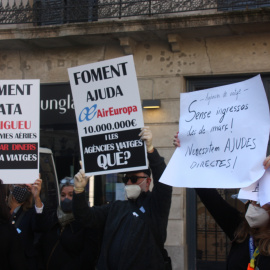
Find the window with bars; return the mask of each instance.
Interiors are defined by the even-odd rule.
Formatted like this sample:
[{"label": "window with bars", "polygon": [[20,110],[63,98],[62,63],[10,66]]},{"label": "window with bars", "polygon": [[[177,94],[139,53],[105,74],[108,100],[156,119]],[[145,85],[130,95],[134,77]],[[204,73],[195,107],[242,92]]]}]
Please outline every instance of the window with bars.
[{"label": "window with bars", "polygon": [[218,0],[217,4],[218,6],[218,11],[232,11],[241,10],[254,9],[258,8],[269,7],[270,5],[269,0],[255,0],[245,1],[227,0]]},{"label": "window with bars", "polygon": [[[203,204],[197,195],[196,201],[197,200],[196,230],[196,235],[197,241],[196,245],[197,269],[209,269],[209,265],[209,264],[215,267],[210,269],[226,269],[226,260],[228,253],[230,249],[230,241],[222,230],[217,224],[213,218]],[[244,204],[239,201],[239,200],[231,198],[231,195],[238,193],[239,189],[219,189],[218,191],[224,199],[234,207],[238,209],[240,212],[244,212]]]},{"label": "window with bars", "polygon": [[98,0],[80,0],[82,1],[74,0],[35,0],[33,9],[38,26],[39,25],[64,24],[64,23],[81,22],[96,21],[98,18],[97,8]]}]

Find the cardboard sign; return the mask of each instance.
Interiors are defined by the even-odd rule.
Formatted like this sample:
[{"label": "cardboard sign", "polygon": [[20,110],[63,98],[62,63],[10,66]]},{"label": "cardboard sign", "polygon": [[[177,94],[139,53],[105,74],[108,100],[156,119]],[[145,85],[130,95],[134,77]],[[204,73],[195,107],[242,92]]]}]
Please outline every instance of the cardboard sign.
[{"label": "cardboard sign", "polygon": [[265,158],[269,135],[270,124],[268,102],[260,76],[259,75],[251,79],[242,82],[214,88],[188,93],[181,94],[179,133],[181,147],[177,148],[166,169],[161,178],[161,182],[178,187],[198,187],[221,188],[235,188],[246,187],[261,178],[264,173],[263,162]]},{"label": "cardboard sign", "polygon": [[122,172],[142,169],[147,168],[147,161],[146,150],[143,142],[139,136],[140,130],[144,125],[141,104],[133,58],[132,56],[128,56],[86,65],[76,67],[68,69],[74,103],[80,143],[81,156],[84,169],[87,175],[97,175]]},{"label": "cardboard sign", "polygon": [[14,183],[22,184],[27,183],[33,183],[39,176],[39,139],[40,99],[40,84],[39,80],[2,80],[0,83],[0,179],[2,179],[5,184]]}]

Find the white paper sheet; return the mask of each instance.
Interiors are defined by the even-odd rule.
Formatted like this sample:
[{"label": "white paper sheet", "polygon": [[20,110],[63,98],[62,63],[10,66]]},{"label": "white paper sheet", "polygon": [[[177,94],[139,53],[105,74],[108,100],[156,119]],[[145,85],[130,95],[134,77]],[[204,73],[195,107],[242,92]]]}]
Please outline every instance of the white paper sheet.
[{"label": "white paper sheet", "polygon": [[264,173],[263,163],[266,153],[270,126],[268,102],[260,76],[259,75],[248,80],[242,82],[194,92],[181,94],[180,103],[179,137],[181,142],[181,147],[176,149],[167,167],[160,180],[163,183],[177,187],[197,187],[220,188],[239,188],[249,186],[256,181],[261,178]]},{"label": "white paper sheet", "polygon": [[270,202],[270,191],[269,193],[270,187],[270,169],[267,169],[262,177],[257,181],[250,186],[249,187],[240,189],[238,196],[239,199],[247,199],[255,201],[259,201],[260,205],[262,206],[265,204]]}]

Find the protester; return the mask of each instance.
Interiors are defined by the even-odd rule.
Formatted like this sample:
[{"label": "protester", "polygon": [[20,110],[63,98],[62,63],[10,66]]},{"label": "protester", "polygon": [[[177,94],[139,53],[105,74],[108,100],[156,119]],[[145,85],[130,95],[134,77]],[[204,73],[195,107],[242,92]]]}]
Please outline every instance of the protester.
[{"label": "protester", "polygon": [[[85,201],[83,192],[89,178],[85,177],[85,173],[82,169],[75,176],[75,184],[73,202],[73,212],[76,219],[81,221],[86,226],[92,228],[103,228],[104,232],[100,258],[98,262],[97,269],[102,270],[135,270],[154,269],[156,270],[171,269],[170,261],[164,248],[164,243],[166,239],[166,230],[168,221],[168,217],[171,203],[172,187],[158,182],[159,179],[165,168],[164,158],[160,157],[157,150],[153,148],[152,141],[152,133],[149,127],[144,127],[139,135],[141,139],[146,141],[147,150],[150,167],[153,173],[154,185],[152,192],[148,191],[151,181],[150,174],[150,170],[141,170],[127,173],[123,180],[128,201],[118,201],[102,206],[98,206],[89,208]],[[168,258],[167,264],[163,261]]]},{"label": "protester", "polygon": [[10,224],[10,214],[9,209],[6,202],[6,192],[5,187],[1,179],[0,182],[0,233],[1,237],[0,246],[0,259],[1,269],[10,270],[26,270],[28,269],[23,249],[17,232],[13,225]]},{"label": "protester", "polygon": [[[269,219],[270,204],[266,204],[261,207],[257,202],[251,201],[247,202],[245,216],[226,202],[217,191],[216,189],[202,188],[196,188],[195,190],[209,212],[231,241],[231,246],[229,254],[227,258],[227,270],[249,270],[253,269],[262,270],[270,270],[270,217]],[[265,169],[270,168],[270,156],[268,156],[263,163]],[[180,147],[180,142],[178,138],[178,134],[175,134],[173,143],[176,147]]]},{"label": "protester", "polygon": [[[20,237],[25,254],[29,269],[34,270],[38,269],[38,253],[35,245],[37,241],[39,228],[36,225],[36,221],[38,218],[39,212],[42,211],[43,205],[40,198],[40,192],[42,181],[41,179],[37,179],[34,184],[20,185],[22,184],[9,185],[9,190],[8,205],[10,209],[11,217],[11,222],[15,227]],[[35,207],[33,207],[33,199],[35,202]]]},{"label": "protester", "polygon": [[99,253],[100,245],[100,236],[98,230],[94,230],[83,228],[79,222],[75,221],[72,212],[72,201],[74,185],[74,178],[66,177],[60,181],[60,193],[61,203],[59,208],[55,211],[51,213],[46,211],[46,207],[44,206],[43,219],[39,225],[44,233],[40,241],[42,260],[44,265],[44,269],[49,270],[94,270]]}]

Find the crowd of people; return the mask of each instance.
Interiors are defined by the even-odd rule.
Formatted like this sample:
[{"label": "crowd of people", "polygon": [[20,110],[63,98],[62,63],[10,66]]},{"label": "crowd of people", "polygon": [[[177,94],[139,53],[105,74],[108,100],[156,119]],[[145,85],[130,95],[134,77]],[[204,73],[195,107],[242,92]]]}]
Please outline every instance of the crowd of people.
[{"label": "crowd of people", "polygon": [[[168,270],[172,269],[172,263],[164,246],[172,195],[172,187],[159,182],[161,176],[166,167],[164,159],[152,145],[152,132],[148,127],[144,127],[139,135],[146,145],[149,169],[126,172],[123,178],[127,200],[114,202],[100,206],[88,207],[84,191],[89,179],[82,168],[73,178],[66,177],[60,181],[60,204],[58,208],[49,212],[42,202],[40,196],[42,180],[38,179],[32,184],[21,184],[5,185],[0,180],[0,219],[1,241],[0,249],[1,269],[9,270],[70,270],[96,270]],[[241,213],[226,202],[215,189],[195,188],[197,193],[203,203],[231,241],[231,248],[227,260],[227,270],[233,270],[270,269],[270,204],[260,205],[253,201],[248,201],[246,205],[246,213]],[[264,164],[265,169],[270,168],[270,156],[265,159]],[[173,142],[176,147],[180,147],[180,142],[176,134]],[[152,179],[154,183],[151,192],[150,187]]]}]

